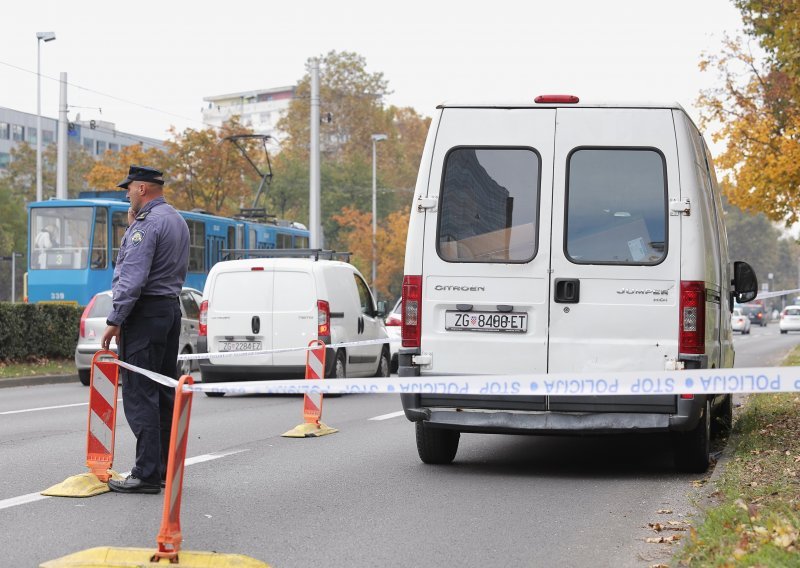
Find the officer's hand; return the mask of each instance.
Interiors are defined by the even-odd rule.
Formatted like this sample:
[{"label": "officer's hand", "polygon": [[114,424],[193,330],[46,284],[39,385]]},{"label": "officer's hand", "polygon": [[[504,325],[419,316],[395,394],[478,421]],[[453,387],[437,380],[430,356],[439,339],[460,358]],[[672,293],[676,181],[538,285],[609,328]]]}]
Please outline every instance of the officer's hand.
[{"label": "officer's hand", "polygon": [[110,349],[110,344],[112,337],[116,342],[118,346],[120,342],[120,326],[115,326],[110,325],[106,327],[101,340],[101,347],[106,350]]},{"label": "officer's hand", "polygon": [[137,212],[134,211],[133,208],[129,208],[127,214],[128,225],[130,226],[134,223]]}]

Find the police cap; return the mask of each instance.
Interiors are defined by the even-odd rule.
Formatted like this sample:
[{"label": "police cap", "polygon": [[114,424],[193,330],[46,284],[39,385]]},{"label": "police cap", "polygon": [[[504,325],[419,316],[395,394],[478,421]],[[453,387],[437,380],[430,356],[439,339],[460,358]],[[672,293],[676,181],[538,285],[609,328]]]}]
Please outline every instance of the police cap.
[{"label": "police cap", "polygon": [[116,186],[127,190],[129,184],[134,181],[141,181],[164,185],[163,173],[160,171],[150,167],[134,165],[130,166],[128,176]]}]

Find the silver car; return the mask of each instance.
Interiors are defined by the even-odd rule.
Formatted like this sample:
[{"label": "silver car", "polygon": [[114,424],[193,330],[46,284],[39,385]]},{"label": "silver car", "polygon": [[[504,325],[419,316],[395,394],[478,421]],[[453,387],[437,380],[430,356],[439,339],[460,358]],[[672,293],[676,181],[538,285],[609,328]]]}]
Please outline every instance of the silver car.
[{"label": "silver car", "polygon": [[[80,321],[80,332],[75,351],[75,362],[81,384],[88,386],[90,382],[90,371],[92,358],[97,351],[101,349],[100,342],[103,333],[106,327],[106,319],[112,308],[112,292],[108,290],[96,294],[85,308]],[[202,293],[194,288],[183,288],[180,295],[180,303],[182,314],[182,318],[179,353],[196,353],[198,330],[198,323]],[[196,369],[196,361],[181,361],[179,365],[179,375],[187,374]],[[117,346],[112,338],[111,350],[117,352]]]}]

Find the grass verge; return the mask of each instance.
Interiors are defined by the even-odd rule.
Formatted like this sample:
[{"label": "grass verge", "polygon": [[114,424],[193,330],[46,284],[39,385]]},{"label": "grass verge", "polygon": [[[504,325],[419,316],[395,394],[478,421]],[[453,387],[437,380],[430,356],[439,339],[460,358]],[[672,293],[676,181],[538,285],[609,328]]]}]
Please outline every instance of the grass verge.
[{"label": "grass verge", "polygon": [[78,373],[73,359],[37,359],[35,360],[20,362],[0,362],[0,380],[10,378],[47,375],[73,375]]},{"label": "grass verge", "polygon": [[[751,395],[734,425],[731,457],[716,484],[715,505],[708,509],[701,525],[690,530],[690,537],[673,560],[677,566],[726,567],[800,567],[800,396],[796,393]],[[800,366],[800,348],[796,348],[784,362],[785,366]]]}]

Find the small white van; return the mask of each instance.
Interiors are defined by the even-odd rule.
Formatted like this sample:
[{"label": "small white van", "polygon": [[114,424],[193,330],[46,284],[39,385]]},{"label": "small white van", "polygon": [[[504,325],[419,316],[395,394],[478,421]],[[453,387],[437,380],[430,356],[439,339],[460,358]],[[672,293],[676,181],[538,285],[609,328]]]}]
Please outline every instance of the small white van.
[{"label": "small white van", "polygon": [[[452,373],[544,373],[732,367],[734,362],[730,315],[734,298],[741,303],[755,297],[757,285],[752,269],[744,263],[730,263],[720,193],[707,146],[695,125],[679,104],[586,104],[569,95],[554,95],[516,104],[445,104],[437,108],[424,149],[409,224],[403,288],[402,346],[399,357],[399,376]],[[417,452],[425,463],[450,463],[456,455],[460,433],[570,434],[672,431],[676,467],[683,471],[705,471],[709,462],[709,432],[731,423],[731,396],[476,396],[402,394],[405,416],[416,423]]]},{"label": "small white van", "polygon": [[[360,272],[349,263],[321,258],[319,252],[308,258],[256,258],[219,262],[210,270],[204,289],[200,317],[198,353],[272,350],[307,346],[310,341],[318,339],[328,344],[388,339],[383,321],[384,303],[377,307],[370,290]],[[249,380],[303,378],[305,373],[306,351],[293,351],[281,353],[236,357],[212,358],[200,361],[200,371],[203,383]],[[390,355],[388,342],[326,351],[326,377],[389,376]],[[220,396],[224,393],[205,393],[211,396]]]}]

